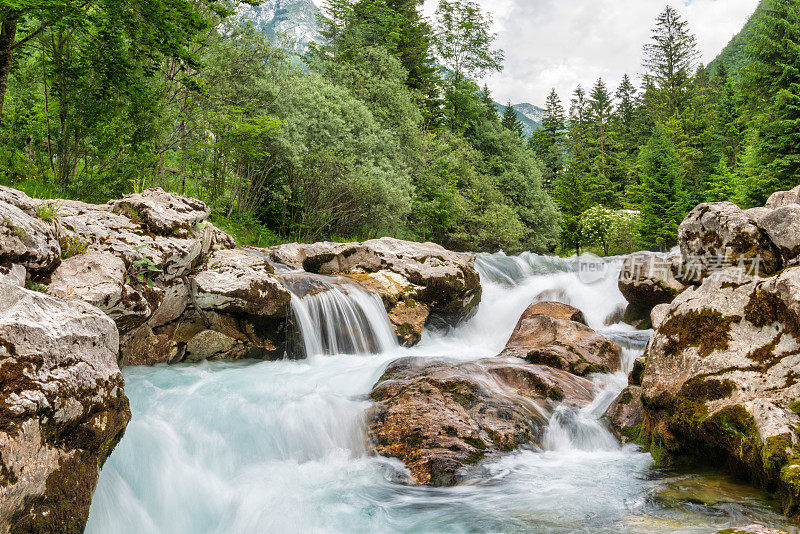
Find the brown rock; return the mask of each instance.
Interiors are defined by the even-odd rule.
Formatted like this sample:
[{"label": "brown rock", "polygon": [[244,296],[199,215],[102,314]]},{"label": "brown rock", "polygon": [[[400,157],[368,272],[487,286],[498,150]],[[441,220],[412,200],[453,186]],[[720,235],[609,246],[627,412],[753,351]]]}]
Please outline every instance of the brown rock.
[{"label": "brown rock", "polygon": [[[580,375],[600,372],[605,373],[620,370],[620,358],[622,350],[618,344],[596,332],[584,324],[568,319],[555,318],[547,315],[531,313],[531,309],[539,305],[534,303],[522,316],[516,326],[502,354],[525,359],[530,363],[546,365]],[[568,310],[562,306],[559,310]]]},{"label": "brown rock", "polygon": [[534,315],[546,315],[553,318],[574,321],[586,325],[586,321],[583,312],[579,309],[572,306],[560,302],[546,301],[532,303],[522,315],[520,320],[526,319]]},{"label": "brown rock", "polygon": [[577,409],[592,401],[595,386],[589,381],[549,367],[526,364],[516,359],[495,358],[460,364],[451,361],[404,358],[392,363],[370,395],[376,402],[369,415],[369,434],[376,451],[381,455],[399,458],[409,468],[414,483],[438,486],[452,485],[464,478],[469,466],[489,457],[524,446],[536,447],[540,442],[550,414],[556,403],[562,402]]}]

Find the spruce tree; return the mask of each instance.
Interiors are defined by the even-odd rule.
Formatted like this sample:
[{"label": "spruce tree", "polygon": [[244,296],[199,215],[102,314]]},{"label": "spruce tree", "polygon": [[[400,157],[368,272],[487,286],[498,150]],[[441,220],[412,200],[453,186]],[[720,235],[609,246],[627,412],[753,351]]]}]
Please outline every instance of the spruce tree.
[{"label": "spruce tree", "polygon": [[505,108],[501,121],[503,127],[517,134],[520,138],[524,136],[524,127],[522,122],[519,118],[517,112],[509,100]]},{"label": "spruce tree", "polygon": [[674,147],[665,128],[657,124],[649,141],[641,151],[639,161],[641,172],[641,215],[640,242],[643,247],[665,250],[675,245],[677,241],[677,231],[684,215],[684,206],[681,193],[681,166]]},{"label": "spruce tree", "polygon": [[750,180],[751,187],[746,192],[746,203],[753,205],[762,205],[769,195],[776,190],[790,189],[800,183],[800,6],[796,0],[774,0],[764,10],[763,16],[748,50],[750,66],[744,73],[744,82],[748,91],[751,110],[754,114],[753,126],[756,136],[754,142],[754,165],[757,175]]},{"label": "spruce tree", "polygon": [[644,46],[645,57],[643,65],[647,71],[646,77],[664,96],[660,100],[659,119],[663,121],[682,110],[686,104],[686,95],[691,77],[699,54],[696,48],[696,39],[689,31],[688,24],[673,7],[667,6],[657,19],[655,27],[652,32],[651,42]]},{"label": "spruce tree", "polygon": [[555,184],[564,166],[564,160],[566,121],[564,108],[556,91],[552,89],[546,100],[546,105],[542,119],[541,128],[533,132],[529,139],[529,146],[543,165],[543,182],[549,188]]},{"label": "spruce tree", "polygon": [[627,74],[625,74],[616,92],[615,96],[618,102],[615,109],[614,120],[617,130],[621,135],[626,152],[632,152],[635,146],[632,134],[633,133],[636,105],[636,89]]},{"label": "spruce tree", "polygon": [[620,174],[618,162],[619,158],[618,147],[611,134],[611,126],[613,110],[613,104],[611,96],[603,80],[598,78],[590,94],[587,106],[587,144],[588,156],[594,181],[593,188],[597,193],[596,200],[606,205],[612,206],[617,203],[617,192],[623,188],[623,178]]},{"label": "spruce tree", "polygon": [[568,250],[575,250],[579,256],[584,242],[583,227],[581,220],[582,215],[592,204],[585,173],[573,163],[570,163],[562,174],[558,178],[553,189],[553,196],[560,209],[562,216],[562,225],[561,240],[564,247]]},{"label": "spruce tree", "polygon": [[711,202],[717,202],[732,201],[736,193],[736,185],[735,176],[726,162],[726,158],[722,157],[709,180],[708,189],[706,193],[706,201]]}]

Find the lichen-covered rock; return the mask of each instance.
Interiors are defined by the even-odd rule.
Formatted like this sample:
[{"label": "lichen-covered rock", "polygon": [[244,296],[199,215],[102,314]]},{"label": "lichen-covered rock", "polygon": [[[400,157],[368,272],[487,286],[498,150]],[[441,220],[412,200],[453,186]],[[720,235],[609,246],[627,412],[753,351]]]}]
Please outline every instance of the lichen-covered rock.
[{"label": "lichen-covered rock", "polygon": [[514,358],[492,358],[469,363],[413,358],[403,358],[392,363],[370,394],[375,403],[369,414],[369,434],[376,451],[381,455],[398,458],[409,468],[413,482],[438,486],[454,485],[465,477],[470,466],[486,458],[524,446],[537,447],[540,443],[550,414],[557,403],[578,409],[592,401],[595,386],[589,381],[553,368],[526,364]]},{"label": "lichen-covered rock", "polygon": [[158,235],[183,237],[188,236],[193,226],[199,222],[204,221],[210,214],[210,208],[203,202],[196,199],[177,196],[155,187],[136,194],[130,195],[122,199],[110,201],[109,205],[114,212],[123,214],[133,221],[141,224],[154,233]]},{"label": "lichen-covered rock", "polygon": [[642,381],[642,397],[645,409],[643,436],[659,458],[672,458],[684,454],[721,455],[739,470],[768,486],[779,488],[788,513],[797,514],[800,504],[800,477],[796,477],[794,466],[800,466],[800,456],[795,455],[796,429],[800,427],[798,370],[800,363],[800,268],[790,268],[771,278],[762,279],[745,276],[738,269],[730,269],[679,295],[671,305],[669,312],[659,323],[646,351],[647,362]]},{"label": "lichen-covered rock", "polygon": [[162,293],[160,289],[147,287],[147,284],[140,284],[138,289],[127,283],[125,264],[123,260],[107,252],[91,252],[69,258],[61,263],[51,276],[51,280],[46,293],[65,300],[82,300],[100,309],[115,321],[121,335],[137,327],[146,321],[160,304]]},{"label": "lichen-covered rock", "polygon": [[276,275],[265,254],[255,249],[238,248],[217,251],[208,258],[205,268],[191,278],[191,300],[194,309],[206,328],[248,344],[251,357],[255,355],[254,351],[260,351],[260,358],[282,357],[285,337],[285,322],[290,311],[291,293]]},{"label": "lichen-covered rock", "polygon": [[629,303],[623,317],[627,322],[638,322],[647,318],[654,307],[660,304],[669,303],[680,293],[686,289],[687,285],[676,279],[675,275],[681,263],[681,257],[680,253],[663,254],[642,252],[631,255],[625,258],[619,275],[618,286],[623,295]]},{"label": "lichen-covered rock", "polygon": [[69,239],[87,251],[106,252],[123,259],[131,276],[150,279],[156,282],[166,282],[185,275],[192,269],[201,263],[212,250],[234,246],[234,241],[207,221],[199,222],[188,231],[180,236],[165,236],[152,233],[139,222],[133,220],[124,215],[113,212],[109,205],[96,205],[73,201],[60,201],[58,220],[65,239]]},{"label": "lichen-covered rock", "polygon": [[53,226],[39,219],[31,211],[33,200],[18,191],[0,186],[0,264],[18,264],[35,273],[46,274],[58,264],[61,258],[61,252],[57,235]]},{"label": "lichen-covered rock", "polygon": [[760,272],[765,275],[774,274],[784,267],[780,251],[767,234],[759,225],[757,214],[744,211],[734,204],[729,202],[700,204],[689,213],[679,227],[678,240],[684,263],[678,277],[685,282],[693,284],[699,283],[712,272],[716,266],[723,267],[727,264],[736,265],[740,262],[750,262],[758,258]]},{"label": "lichen-covered rock", "polygon": [[82,532],[88,516],[90,503],[100,468],[122,435],[130,416],[123,380],[116,362],[118,335],[114,323],[97,309],[82,302],[69,302],[25,289],[13,284],[0,282],[0,531],[25,532]]},{"label": "lichen-covered rock", "polygon": [[[543,364],[579,375],[614,372],[620,369],[621,347],[613,341],[599,334],[584,324],[573,320],[537,313],[546,309],[541,303],[535,303],[524,312],[517,324],[502,354],[522,358],[533,364]],[[559,305],[557,315],[563,316],[564,305]],[[546,307],[554,309],[555,302]]]},{"label": "lichen-covered rock", "polygon": [[800,204],[795,203],[774,209],[757,218],[757,224],[769,237],[774,244],[780,251],[783,265],[797,265],[800,252]]},{"label": "lichen-covered rock", "polygon": [[779,191],[772,194],[766,202],[765,207],[769,209],[773,209],[800,203],[800,185],[789,191]]},{"label": "lichen-covered rock", "polygon": [[751,524],[739,527],[734,527],[718,531],[716,534],[789,534],[787,531],[756,524]]},{"label": "lichen-covered rock", "polygon": [[[379,273],[392,273],[402,276],[405,296],[428,306],[431,317],[454,324],[468,316],[480,303],[481,289],[479,276],[474,267],[474,255],[451,252],[436,244],[408,242],[392,238],[382,238],[358,243],[318,243],[309,245],[295,244],[283,245],[269,249],[273,259],[287,265],[313,273],[328,275],[361,275]],[[361,279],[369,288],[369,281]],[[377,284],[374,290],[384,284]]]}]

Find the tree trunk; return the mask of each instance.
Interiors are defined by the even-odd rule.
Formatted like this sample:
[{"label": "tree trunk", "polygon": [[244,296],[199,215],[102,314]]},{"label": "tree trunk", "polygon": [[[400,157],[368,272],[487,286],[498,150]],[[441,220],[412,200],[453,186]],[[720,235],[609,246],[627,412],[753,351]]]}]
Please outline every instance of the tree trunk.
[{"label": "tree trunk", "polygon": [[3,20],[0,26],[0,124],[2,124],[2,114],[8,79],[12,65],[13,55],[13,49],[16,37],[17,25],[17,21],[14,17]]}]

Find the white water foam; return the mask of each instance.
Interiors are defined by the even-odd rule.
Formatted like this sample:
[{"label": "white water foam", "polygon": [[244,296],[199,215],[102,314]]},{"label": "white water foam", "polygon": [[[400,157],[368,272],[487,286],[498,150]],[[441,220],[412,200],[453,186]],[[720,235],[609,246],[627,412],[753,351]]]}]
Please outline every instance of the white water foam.
[{"label": "white water foam", "polygon": [[568,261],[527,254],[518,257],[478,255],[484,294],[476,316],[448,332],[426,332],[419,347],[401,349],[387,332],[386,314],[377,299],[356,290],[294,298],[293,305],[309,356],[307,360],[268,362],[207,362],[202,364],[129,368],[124,370],[133,416],[124,437],[103,468],[92,505],[87,533],[135,533],[392,532],[710,532],[759,517],[779,522],[761,502],[726,502],[720,505],[685,505],[660,498],[666,483],[651,467],[651,456],[617,442],[599,418],[626,383],[626,374],[640,350],[626,348],[623,372],[593,377],[599,392],[593,403],[577,412],[559,409],[552,415],[543,452],[519,451],[481,465],[481,476],[453,488],[414,487],[397,483],[402,464],[368,453],[365,418],[370,402],[367,394],[390,362],[401,356],[446,357],[468,360],[494,356],[501,351],[522,312],[535,298],[559,299],[582,309],[590,325],[616,337],[636,339],[638,334],[626,326],[605,327],[604,320],[624,303],[613,278],[583,285]]}]

